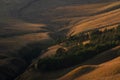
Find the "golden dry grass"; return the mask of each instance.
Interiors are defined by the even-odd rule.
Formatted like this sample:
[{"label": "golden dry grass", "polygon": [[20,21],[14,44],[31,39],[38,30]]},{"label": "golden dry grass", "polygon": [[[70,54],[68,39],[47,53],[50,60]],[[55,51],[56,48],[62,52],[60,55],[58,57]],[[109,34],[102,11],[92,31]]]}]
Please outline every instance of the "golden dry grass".
[{"label": "golden dry grass", "polygon": [[120,52],[120,46],[118,46],[114,48],[98,55],[92,59],[89,60],[84,63],[83,66],[78,67],[73,70],[64,76],[58,79],[59,80],[118,80],[120,79],[119,74],[120,76],[120,56],[119,58]]},{"label": "golden dry grass", "polygon": [[[74,35],[82,31],[84,31],[95,28],[108,25],[114,24],[116,24],[110,27],[114,27],[118,24],[115,23],[120,23],[120,11],[119,7],[120,3],[118,0],[108,0],[100,1],[97,3],[87,3],[83,5],[81,4],[74,5],[70,3],[66,4],[68,2],[64,1],[53,0],[49,2],[51,3],[42,1],[42,3],[38,1],[36,4],[36,2],[32,5],[30,5],[21,12],[22,19],[23,18],[28,20],[29,19],[33,22],[39,22],[41,23],[31,23],[24,21],[12,18],[8,19],[8,16],[4,17],[1,17],[0,22],[8,25],[10,26],[1,26],[0,34],[5,35],[7,35],[13,33],[17,35],[13,36],[12,36],[4,38],[0,37],[0,48],[5,48],[0,50],[1,54],[3,53],[3,54],[9,51],[14,51],[19,48],[20,48],[28,43],[39,41],[45,44],[46,45],[52,41],[53,41],[49,34],[54,33],[53,35],[56,35],[58,31],[62,31],[65,32],[67,28],[68,32],[69,31],[67,35]],[[119,66],[120,68],[119,62],[120,58],[118,57],[119,55],[120,54],[116,53],[120,48],[118,47],[117,47],[101,54],[82,64],[84,66],[74,67],[59,71],[46,73],[42,73],[31,69],[27,71],[21,76],[22,80],[56,80],[58,77],[61,80],[75,80],[73,79],[82,80],[110,80],[119,79],[120,74],[119,73],[120,71]],[[55,46],[50,47],[49,46],[48,51],[45,52],[43,56],[48,56],[55,53],[58,48],[62,46],[59,45],[55,45]],[[48,25],[43,23],[40,21],[45,21],[45,23],[49,23],[50,27],[48,30]],[[52,9],[46,9],[45,11],[41,12],[42,8],[49,8],[49,7]],[[18,35],[17,33],[23,33],[26,32],[28,33]],[[67,26],[64,22],[70,22]],[[51,24],[50,22],[59,23],[57,24]],[[89,43],[89,40],[88,42],[84,42],[83,44]],[[72,0],[70,1],[75,2],[75,0]],[[50,7],[56,6],[58,6],[53,8]],[[79,2],[81,0],[76,0],[77,1]],[[45,6],[43,3],[46,3]],[[12,54],[8,54],[6,55],[10,55]],[[5,12],[7,12],[6,9]],[[63,23],[61,24],[62,21]],[[56,33],[53,32],[55,31]],[[111,62],[106,62],[109,61]],[[72,69],[75,68],[74,70]],[[60,25],[59,24],[60,21]]]},{"label": "golden dry grass", "polygon": [[[118,75],[120,74],[120,64],[119,60],[120,62],[120,57],[119,57],[115,59],[110,61],[111,62],[109,62],[99,65],[99,69],[98,67],[97,69],[92,71],[89,73],[84,75],[77,78],[75,79],[78,80],[82,80],[80,79],[85,80],[109,80],[107,79],[111,80],[115,80],[115,77],[113,76]],[[119,80],[120,78],[120,77],[117,77],[117,80]]]},{"label": "golden dry grass", "polygon": [[63,47],[59,45],[55,45],[50,47],[45,51],[44,51],[42,56],[40,57],[42,58],[50,56],[56,54],[57,49]]},{"label": "golden dry grass", "polygon": [[111,12],[96,16],[96,17],[93,18],[95,19],[90,19],[89,21],[79,24],[81,25],[74,26],[71,30],[69,34],[72,33],[71,35],[74,35],[80,32],[92,29],[107,25],[116,24],[114,23],[119,23],[119,18],[120,20],[119,16],[120,18],[119,13],[120,15],[120,10],[119,9]]},{"label": "golden dry grass", "polygon": [[95,65],[84,65],[86,66],[82,66],[75,69],[71,72],[70,72],[66,75],[62,77],[59,79],[57,80],[73,80],[77,77],[81,75],[82,76],[84,74],[86,74],[93,70],[97,68],[97,66]]},{"label": "golden dry grass", "polygon": [[[116,10],[113,9],[112,11],[100,14],[97,14],[93,16],[89,17],[86,17],[88,18],[81,21],[71,28],[69,33],[67,34],[70,35],[74,35],[80,32],[88,30],[95,28],[101,27],[107,25],[105,26],[113,24],[118,23],[120,22],[119,20],[120,18],[119,13],[120,15],[120,9],[114,9]],[[109,3],[109,7],[113,6],[111,7],[115,6],[114,7],[119,5],[120,3],[118,2],[119,3],[114,3],[110,5]]]}]

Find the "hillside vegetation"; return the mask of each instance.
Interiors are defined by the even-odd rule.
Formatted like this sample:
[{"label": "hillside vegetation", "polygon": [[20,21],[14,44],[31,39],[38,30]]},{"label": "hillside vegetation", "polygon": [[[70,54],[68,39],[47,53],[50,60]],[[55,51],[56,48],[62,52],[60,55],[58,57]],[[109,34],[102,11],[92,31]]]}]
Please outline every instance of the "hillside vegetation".
[{"label": "hillside vegetation", "polygon": [[[90,34],[82,33],[78,34],[77,36],[73,36],[69,38],[69,39],[65,41],[67,43],[64,43],[66,47],[69,47],[68,51],[65,51],[64,48],[58,49],[57,53],[54,55],[50,57],[44,58],[39,60],[37,64],[38,69],[42,70],[43,71],[56,70],[60,69],[65,68],[79,64],[85,61],[86,60],[91,58],[97,55],[102,52],[112,48],[118,45],[120,45],[120,26],[116,27],[118,28],[115,28],[103,31],[104,32],[98,30],[94,30],[90,32],[87,32]],[[81,41],[82,42],[86,40],[90,40],[90,42],[88,44],[82,45]],[[70,47],[71,46],[73,47]]]},{"label": "hillside vegetation", "polygon": [[[58,71],[59,73],[59,70],[64,70],[60,73],[56,74],[57,77],[58,79],[59,77],[67,72],[68,71],[64,69],[68,69],[69,71],[69,68],[74,67],[77,65],[82,65],[78,68],[77,68],[64,76],[59,80],[72,80],[76,79],[79,80],[79,76],[82,76],[83,75],[92,71],[97,68],[99,71],[99,65],[96,64],[101,64],[101,66],[103,62],[108,61],[115,58],[119,56],[120,34],[120,26],[118,26],[110,29],[105,28],[103,32],[103,30],[102,28],[98,29],[94,29],[90,31],[84,33],[80,33],[67,39],[64,39],[63,42],[62,46],[68,48],[67,52],[64,48],[58,48],[58,49],[55,54],[51,54],[51,56],[42,57],[41,59],[37,59],[37,61],[33,64],[32,65],[29,69],[32,69],[32,71],[29,71],[23,74],[22,77],[23,78],[18,78],[18,80],[20,79],[24,79],[26,74],[28,74],[28,72],[32,74],[33,74],[33,70],[38,71],[40,71],[35,74],[40,75],[39,78],[48,79],[48,78],[43,77],[42,78],[42,74],[47,76],[46,73],[50,74],[52,73],[53,75],[50,76],[53,76],[54,74],[53,73]],[[103,73],[102,77],[106,77],[106,75],[107,73],[111,75],[112,75],[112,70],[111,72],[107,71],[106,73]],[[89,79],[89,75],[88,78],[84,77],[82,78],[80,77],[80,79],[86,80],[86,79],[90,80],[94,78],[94,76]],[[83,42],[87,40],[89,40],[89,43],[83,45]],[[110,68],[114,68],[115,71],[116,67],[112,67],[113,63]],[[32,76],[32,80],[34,78],[36,77],[37,79],[38,79],[38,76],[33,77]],[[103,78],[96,77],[96,79],[100,79],[101,80]],[[49,77],[52,79],[50,80],[57,78],[55,76],[53,78]],[[104,66],[100,68],[106,68],[106,66]],[[87,64],[89,66],[83,66]],[[112,77],[107,77],[110,78],[112,79]],[[113,74],[115,74],[114,71]],[[66,72],[63,71],[65,70]],[[110,35],[112,36],[109,36]],[[119,47],[116,47],[117,46]],[[117,48],[114,48],[115,47]],[[98,60],[100,61],[97,61]],[[118,68],[119,70],[119,67]]]},{"label": "hillside vegetation", "polygon": [[[120,19],[120,0],[1,0],[0,3],[0,80],[44,80],[69,79],[84,79],[88,78],[80,77],[82,75],[81,70],[84,69],[83,72],[85,74],[84,70],[88,69],[88,72],[95,70],[93,69],[99,69],[98,66],[104,64],[104,62],[112,59],[116,58],[115,61],[120,60],[117,59],[118,55],[116,55],[116,48],[114,51],[114,47],[119,46],[120,42],[119,43],[120,37],[119,29]],[[80,72],[77,77],[71,78],[73,76],[77,74],[73,69],[80,70]],[[112,51],[111,56],[107,57],[106,51],[110,51],[108,50]],[[98,60],[99,65],[92,65],[92,63],[97,63]],[[71,77],[70,77],[66,74],[70,72]],[[113,69],[118,70],[119,67]],[[97,73],[96,72],[90,74],[91,75]],[[115,77],[120,76],[119,75],[113,76]],[[72,70],[73,70],[73,74],[71,74]],[[103,56],[106,55],[106,58]],[[68,76],[66,79],[66,75]],[[83,64],[90,64],[86,65]],[[76,68],[81,67],[78,69]],[[108,79],[110,78],[105,78]]]}]

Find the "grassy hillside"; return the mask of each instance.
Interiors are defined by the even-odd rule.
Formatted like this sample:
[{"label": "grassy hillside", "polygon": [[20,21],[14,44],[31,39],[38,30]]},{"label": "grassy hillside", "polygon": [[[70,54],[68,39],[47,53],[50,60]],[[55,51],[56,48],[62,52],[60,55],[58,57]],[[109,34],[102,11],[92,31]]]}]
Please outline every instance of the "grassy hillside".
[{"label": "grassy hillside", "polygon": [[[68,80],[81,79],[86,80],[86,79],[90,80],[93,79],[95,77],[95,79],[100,79],[100,80],[105,77],[107,80],[106,76],[108,75],[111,80],[113,80],[111,76],[109,75],[114,76],[114,74],[115,74],[119,75],[119,71],[118,73],[114,73],[115,69],[117,71],[116,69],[119,69],[119,66],[113,66],[116,64],[112,64],[109,66],[111,66],[110,68],[106,70],[107,65],[108,64],[104,62],[106,62],[113,59],[117,57],[119,57],[119,48],[120,50],[119,43],[120,39],[119,34],[120,27],[119,26],[111,29],[104,29],[104,32],[101,28],[97,30],[96,29],[89,32],[83,33],[73,36],[68,39],[64,40],[64,42],[62,45],[63,47],[67,47],[69,49],[66,51],[65,52],[64,48],[58,48],[58,51],[57,49],[56,54],[52,54],[51,52],[51,56],[39,58],[32,64],[26,72],[19,77],[18,78],[17,80],[23,80],[27,79],[28,80],[32,80],[36,79],[37,80],[41,79],[50,80],[56,79],[61,80]],[[81,43],[87,40],[90,40],[90,42],[84,45]],[[28,78],[27,78],[28,75],[36,75]],[[99,74],[100,73],[101,73],[100,76],[94,76],[95,74]],[[60,75],[61,77],[62,75],[66,75],[64,76],[59,79]],[[101,66],[102,64],[106,64],[106,66]],[[94,75],[92,76],[92,72],[95,71],[95,73],[93,73]],[[76,69],[70,72],[69,72],[72,69]],[[112,71],[109,71],[109,69],[113,69]],[[85,76],[86,77],[81,78],[81,76]],[[44,54],[48,54],[48,53],[45,52]],[[107,72],[104,72],[104,68],[106,71]],[[79,66],[81,67],[77,68],[75,68]],[[88,73],[91,73],[89,76]],[[87,78],[85,75],[88,75]],[[97,69],[98,69],[98,73],[97,73]],[[66,74],[68,72],[70,73]],[[118,64],[117,62],[115,63]],[[112,36],[109,36],[110,35]],[[49,54],[50,55],[50,52]],[[102,72],[99,72],[100,71]],[[90,79],[89,78],[90,76]]]},{"label": "grassy hillside", "polygon": [[[0,80],[12,80],[17,77],[18,80],[40,80],[38,79],[44,80],[57,79],[66,74],[72,69],[70,67],[74,68],[76,67],[71,67],[82,63],[80,62],[85,61],[101,53],[118,45],[119,43],[119,33],[111,29],[112,28],[116,28],[120,22],[119,20],[120,18],[119,13],[120,15],[120,2],[117,0],[62,0],[1,0],[0,3]],[[92,34],[92,39],[88,38],[88,33],[86,34],[81,34],[81,32],[88,32],[99,28],[100,27],[107,27],[99,30],[103,31],[103,33],[98,36],[102,38],[95,37],[99,35]],[[105,29],[109,29],[114,32],[109,32],[109,31],[105,34],[104,34],[104,30],[107,30]],[[45,68],[49,69],[60,69],[60,71],[55,70],[51,72]],[[83,53],[88,53],[90,50],[92,55],[88,56]],[[58,65],[51,64],[51,65],[46,64],[46,62],[49,63],[53,62]],[[91,65],[90,69],[96,68],[96,64],[95,66],[90,64]],[[110,33],[112,37],[107,37],[103,38],[104,36],[108,36]],[[42,65],[43,71],[41,75],[41,71],[41,65]],[[19,75],[24,72],[26,72],[24,74],[19,77]],[[91,45],[85,46],[84,45],[88,44],[91,43]],[[76,54],[72,54],[72,49]],[[81,56],[82,60],[78,61]],[[78,45],[82,45],[77,49]],[[105,48],[102,48],[99,50],[100,46]],[[60,62],[60,64],[56,63],[56,61]],[[104,47],[109,46],[108,49]],[[49,65],[47,67],[44,67],[45,65]],[[102,39],[101,43],[98,42]],[[104,41],[108,39],[108,42]],[[100,58],[94,58],[97,60]],[[54,68],[51,68],[51,66],[54,66]],[[64,65],[63,62],[67,64]],[[45,69],[47,72],[44,72]],[[83,54],[77,54],[80,53],[79,52]],[[56,71],[56,75],[54,74]],[[52,58],[48,58],[51,57],[52,55]],[[73,61],[76,60],[75,62]],[[104,64],[104,59],[103,62]],[[86,70],[86,65],[85,68]],[[66,70],[63,69],[65,68]]]}]

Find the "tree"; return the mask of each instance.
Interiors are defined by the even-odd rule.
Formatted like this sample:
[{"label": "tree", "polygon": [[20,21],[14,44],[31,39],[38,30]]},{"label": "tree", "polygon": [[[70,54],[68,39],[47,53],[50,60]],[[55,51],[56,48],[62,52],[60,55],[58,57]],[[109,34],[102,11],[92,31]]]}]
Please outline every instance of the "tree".
[{"label": "tree", "polygon": [[63,48],[59,48],[58,50],[57,48],[56,55],[56,56],[60,56],[65,55],[66,50]]}]

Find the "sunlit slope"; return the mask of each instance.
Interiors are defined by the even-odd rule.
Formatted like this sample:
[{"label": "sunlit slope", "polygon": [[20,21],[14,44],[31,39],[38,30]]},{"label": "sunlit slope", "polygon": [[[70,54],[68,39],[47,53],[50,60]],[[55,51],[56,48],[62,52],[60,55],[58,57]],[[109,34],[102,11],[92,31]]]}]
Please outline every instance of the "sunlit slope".
[{"label": "sunlit slope", "polygon": [[[18,78],[17,80],[34,80],[34,79],[38,80],[42,79],[40,80],[76,80],[74,79],[79,80],[103,80],[105,77],[105,80],[113,80],[118,78],[118,80],[119,80],[119,69],[120,71],[119,67],[120,67],[119,63],[120,57],[119,59],[120,46],[118,46],[114,48],[106,51],[96,56],[80,65],[76,66],[66,69],[55,71],[50,72],[46,72],[34,71],[34,69],[28,70],[19,77]],[[90,78],[90,79],[87,78],[91,77]],[[34,62],[33,65],[35,64]],[[30,67],[32,67],[31,65]],[[31,75],[33,76],[30,76]]]},{"label": "sunlit slope", "polygon": [[[120,72],[119,74],[120,70],[120,65],[119,64],[120,58],[119,57],[115,59],[110,61],[111,62],[105,63],[100,65],[99,68],[98,68],[95,70],[94,70],[86,75],[84,75],[80,77],[76,78],[76,80],[82,80],[80,79],[84,80],[88,79],[89,80],[93,79],[96,80],[104,80],[102,79],[107,80],[119,80],[120,78]],[[98,76],[95,76],[96,75]]]},{"label": "sunlit slope", "polygon": [[58,79],[59,80],[119,80],[120,76],[119,78],[120,73],[119,75],[120,68],[118,67],[120,67],[119,62],[120,58],[119,57],[120,53],[119,55],[120,49],[119,51],[120,47],[119,45],[118,47],[116,47],[112,49],[100,54],[101,55],[98,55],[92,59],[87,61],[87,62],[84,63],[84,65],[76,68],[64,76]]},{"label": "sunlit slope", "polygon": [[[73,35],[78,33],[82,31],[85,31],[90,29],[113,24],[116,24],[120,22],[120,2],[117,0],[1,0],[0,3],[0,71],[2,71],[0,76],[0,78],[2,74],[3,79],[5,78],[14,77],[18,76],[20,71],[24,70],[23,67],[26,67],[27,61],[25,61],[25,59],[19,57],[22,55],[18,50],[20,50],[30,43],[34,43],[38,42],[41,44],[39,44],[42,48],[43,52],[48,46],[49,45],[54,44],[59,35],[63,37],[64,36],[68,33],[67,35]],[[44,74],[38,71],[32,70],[30,72],[26,70],[26,72],[21,76],[22,80],[29,80],[52,79],[50,80],[56,79],[64,75],[64,74],[69,71],[61,71],[49,73]],[[90,72],[96,69],[107,67],[105,65],[101,68],[101,65],[93,65],[89,63],[96,63],[93,61],[104,57],[102,56],[103,57],[93,58],[95,59],[87,62],[85,62],[90,64],[86,66],[82,66],[81,65],[79,69],[76,68],[77,73],[78,72],[84,69],[88,69],[89,71]],[[62,47],[60,46],[55,46],[47,48],[49,49],[43,56],[54,54],[59,47]],[[108,59],[109,58],[103,59],[99,62],[97,63],[103,63],[107,60],[113,59],[115,57],[111,57]],[[32,56],[33,56],[30,52],[28,53],[25,52],[27,57],[28,58]],[[79,77],[75,77],[75,79],[84,79],[84,77],[82,77],[82,78],[78,76]],[[33,62],[32,64],[34,64],[34,60],[29,60]],[[76,72],[74,72],[71,76],[76,74]],[[93,74],[97,74],[96,72],[94,73],[90,73]],[[27,46],[28,48],[32,46]],[[85,80],[87,78],[87,74],[86,76]],[[23,49],[23,53],[25,49]],[[15,63],[12,61],[16,61]],[[69,79],[69,75],[67,78]],[[41,57],[40,55],[38,58]],[[112,65],[111,68],[109,69],[112,69]]]},{"label": "sunlit slope", "polygon": [[[112,17],[114,21],[110,21],[110,22],[119,21],[119,15],[118,17],[119,11],[119,2],[114,2],[119,0],[103,0],[105,1],[97,0],[92,1],[90,0],[81,1],[79,0],[64,0],[66,1],[60,0],[50,0],[52,1],[44,0],[39,0],[41,1],[35,0],[30,0],[22,1],[24,0],[18,1],[20,0],[8,1],[3,1],[3,0],[0,2],[2,10],[0,11],[4,10],[3,11],[13,12],[18,11],[24,8],[26,9],[21,11],[23,12],[23,13],[28,11],[28,15],[30,14],[29,12],[29,8],[31,11],[33,13],[40,14],[39,11],[41,8],[42,10],[44,6],[46,9],[45,13],[46,12],[43,17],[48,16],[46,17],[51,16],[53,20],[53,21],[61,20],[66,19],[66,16],[69,15],[67,18],[71,17],[73,18],[77,16],[78,18],[83,16],[87,18],[88,18],[81,21],[74,25],[76,25],[80,23],[81,26],[81,23],[86,24],[87,21],[86,20],[91,20],[95,19],[95,20],[97,24],[97,20],[94,18],[97,18],[105,16],[107,17],[104,18],[112,18],[106,16],[113,16]],[[38,26],[42,26],[40,25],[43,23],[39,24],[28,23],[23,21],[24,22],[20,22],[12,21],[17,24],[10,23],[8,24],[8,20],[5,24],[9,25],[10,26],[2,26],[4,30],[3,29],[3,33],[1,28],[1,34],[5,34],[7,32],[9,35],[13,30],[16,33],[20,31],[22,33],[29,31],[34,31],[39,30],[39,28]],[[49,11],[48,7],[49,9],[50,7],[50,11],[53,11],[49,13],[48,12],[47,14],[47,9]],[[39,31],[47,31],[45,27],[45,30],[43,29]],[[59,20],[59,16],[64,16],[61,18]],[[32,11],[33,9],[39,12],[37,12]],[[28,7],[24,7],[28,4],[29,3]],[[90,15],[89,17],[84,14]],[[100,13],[102,14],[98,15],[96,14]],[[8,32],[7,30],[12,30]],[[62,7],[62,6],[66,6],[67,7]],[[42,15],[43,15],[44,11],[43,11]],[[104,14],[101,13],[102,12],[104,12]],[[100,19],[100,21],[102,21],[101,18]],[[36,29],[36,25],[37,25],[37,28]],[[18,36],[21,35],[20,33]],[[36,7],[36,8],[33,7],[37,6]],[[52,7],[54,9],[51,9]],[[38,18],[42,16],[39,16]],[[55,20],[54,20],[54,16],[55,18]],[[47,17],[46,21],[48,19]],[[44,28],[43,25],[42,28]],[[1,14],[3,13],[2,11]],[[58,15],[56,16],[54,15]],[[116,17],[117,15],[117,19]],[[77,32],[76,30],[75,32]],[[31,3],[32,2],[34,3]],[[41,4],[43,5],[40,5]],[[79,14],[81,15],[78,15]],[[96,17],[93,17],[94,16]],[[90,19],[89,18],[90,16]],[[98,21],[99,23],[99,20]]]},{"label": "sunlit slope", "polygon": [[119,19],[120,21],[120,17],[119,14],[120,16],[120,11],[119,6],[120,8],[119,4],[120,5],[119,1],[118,3],[114,3],[105,7],[102,8],[106,10],[100,11],[104,13],[99,14],[95,14],[94,16],[91,16],[86,19],[83,20],[79,22],[71,28],[69,33],[67,34],[72,35],[79,33],[79,32],[89,30],[95,28],[99,28],[99,27],[111,25],[120,23]]}]

